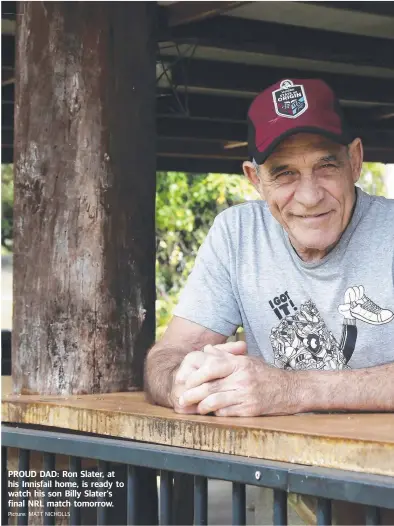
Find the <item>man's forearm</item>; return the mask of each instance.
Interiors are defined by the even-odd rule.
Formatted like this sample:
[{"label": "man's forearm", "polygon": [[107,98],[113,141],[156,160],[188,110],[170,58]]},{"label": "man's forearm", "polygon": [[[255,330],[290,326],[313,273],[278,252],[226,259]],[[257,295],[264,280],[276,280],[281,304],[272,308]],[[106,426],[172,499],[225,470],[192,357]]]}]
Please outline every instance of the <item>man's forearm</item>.
[{"label": "man's forearm", "polygon": [[144,380],[144,389],[149,402],[168,407],[172,407],[171,393],[173,382],[173,378],[183,359],[190,350],[188,350],[167,346],[161,347],[157,346],[152,348],[149,352],[145,363]]},{"label": "man's forearm", "polygon": [[302,412],[319,411],[394,411],[394,363],[370,368],[327,372],[327,371],[320,372],[314,371],[290,372],[293,376],[294,395]]}]

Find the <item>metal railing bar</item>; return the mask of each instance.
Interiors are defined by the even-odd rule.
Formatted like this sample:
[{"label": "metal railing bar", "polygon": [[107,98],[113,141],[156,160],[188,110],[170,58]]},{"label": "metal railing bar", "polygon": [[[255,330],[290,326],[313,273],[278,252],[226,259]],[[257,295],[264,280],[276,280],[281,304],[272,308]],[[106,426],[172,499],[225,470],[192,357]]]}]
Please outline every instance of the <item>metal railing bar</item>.
[{"label": "metal railing bar", "polygon": [[340,500],[369,505],[394,509],[394,500],[392,497],[394,489],[394,477],[385,476],[338,470],[328,468],[312,467],[307,467],[300,469],[290,469],[288,475],[288,484],[287,491],[293,493],[316,496],[326,498],[333,500]]},{"label": "metal railing bar", "polygon": [[234,482],[232,486],[232,525],[246,525],[246,489],[245,485],[237,482]]},{"label": "metal railing bar", "polygon": [[[55,526],[55,516],[51,513],[57,508],[52,508],[48,506],[50,499],[48,496],[48,492],[46,490],[44,498],[44,526]],[[56,455],[52,453],[46,453],[46,451],[43,455],[43,470],[47,473],[55,470],[56,460]],[[53,478],[50,473],[45,475],[45,482],[47,483],[47,487],[50,487],[50,484]]]},{"label": "metal railing bar", "polygon": [[159,520],[159,524],[164,526],[173,524],[172,504],[173,498],[173,477],[172,472],[162,470],[160,473],[160,499]]},{"label": "metal railing bar", "polygon": [[276,526],[285,526],[288,524],[287,520],[287,493],[282,490],[273,490],[273,524]]},{"label": "metal railing bar", "polygon": [[207,478],[202,476],[195,476],[194,481],[194,525],[208,525],[208,509],[207,486]]},{"label": "metal railing bar", "polygon": [[138,524],[138,499],[137,495],[138,487],[138,472],[135,466],[128,465],[127,468],[127,525],[134,525]]},{"label": "metal railing bar", "polygon": [[[97,509],[97,525],[100,526],[105,526],[107,523],[107,513],[108,509],[106,507],[102,506],[98,506]],[[97,463],[97,468],[99,473],[104,473],[106,476],[106,474],[108,470],[108,465],[107,461],[99,460]],[[101,497],[97,497],[97,502],[102,502],[106,500],[106,499]],[[98,476],[96,481],[100,482],[100,478]]]},{"label": "metal railing bar", "polygon": [[318,526],[330,526],[332,523],[331,505],[331,501],[325,498],[319,497],[317,501],[316,517]]},{"label": "metal railing bar", "polygon": [[193,524],[194,512],[194,476],[188,474],[173,472],[173,525],[189,525]]},{"label": "metal railing bar", "polygon": [[[63,433],[2,425],[2,442],[4,446],[27,448],[38,451],[45,451],[86,458],[100,459],[112,462],[153,468],[223,480],[273,488],[295,493],[311,495],[394,509],[394,501],[392,497],[394,486],[394,477],[326,468],[298,465],[276,461],[263,460],[224,454],[199,451],[183,448],[104,437]],[[254,477],[257,469],[261,474],[258,480]]]},{"label": "metal railing bar", "polygon": [[366,523],[365,521],[366,526],[371,526],[380,525],[381,523],[380,509],[378,507],[372,506],[367,506],[365,512],[365,517]]},{"label": "metal railing bar", "polygon": [[[116,439],[109,437],[97,437],[86,435],[79,435],[42,430],[35,430],[9,426],[2,424],[2,436],[3,444],[12,447],[22,447],[22,444],[28,443],[31,450],[53,452],[85,458],[105,460],[122,464],[127,464],[194,475],[199,475],[224,480],[240,482],[248,484],[286,489],[288,470],[295,465],[273,461],[254,459],[232,455],[192,450],[184,448],[132,441],[127,439]],[[256,469],[262,469],[260,478],[256,481],[255,474]]]},{"label": "metal railing bar", "polygon": [[[8,459],[7,451],[7,447],[2,446],[1,451],[1,459],[2,475],[1,473],[2,479],[2,485],[3,491],[7,491],[6,495],[8,496],[8,466],[7,457]],[[8,525],[8,498],[5,499],[3,498],[1,515],[2,525]]]},{"label": "metal railing bar", "polygon": [[[81,520],[81,509],[75,506],[76,498],[74,496],[71,500],[70,514],[69,521],[69,525],[72,526],[80,524]],[[77,457],[71,456],[69,460],[69,468],[70,472],[80,474],[81,470],[81,459]],[[77,477],[70,477],[70,480],[79,482],[80,477],[78,474]]]},{"label": "metal railing bar", "polygon": [[[19,500],[25,504],[21,507],[17,508],[18,513],[22,513],[18,517],[17,522],[18,526],[24,526],[28,525],[28,497],[21,497]],[[28,473],[29,469],[30,457],[30,451],[26,449],[19,449],[18,470]],[[19,488],[23,491],[25,487],[25,483],[29,480],[29,476],[22,475],[24,476],[18,478],[19,482]]]}]

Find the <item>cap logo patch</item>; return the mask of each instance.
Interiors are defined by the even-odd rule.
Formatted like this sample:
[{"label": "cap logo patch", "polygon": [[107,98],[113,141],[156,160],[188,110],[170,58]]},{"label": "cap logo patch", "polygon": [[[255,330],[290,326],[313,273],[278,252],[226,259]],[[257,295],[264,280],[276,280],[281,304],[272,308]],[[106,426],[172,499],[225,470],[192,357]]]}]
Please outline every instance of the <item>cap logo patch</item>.
[{"label": "cap logo patch", "polygon": [[291,80],[283,80],[280,85],[280,88],[272,92],[274,105],[277,115],[288,118],[297,118],[307,110],[308,104],[303,85],[294,85]]}]

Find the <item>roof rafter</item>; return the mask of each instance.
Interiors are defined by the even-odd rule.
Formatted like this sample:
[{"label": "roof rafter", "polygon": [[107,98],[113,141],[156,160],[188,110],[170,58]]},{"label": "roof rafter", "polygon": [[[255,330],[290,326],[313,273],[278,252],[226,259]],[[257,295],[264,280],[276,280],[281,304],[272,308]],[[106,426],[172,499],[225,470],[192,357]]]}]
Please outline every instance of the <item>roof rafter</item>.
[{"label": "roof rafter", "polygon": [[314,60],[325,63],[332,62],[351,64],[359,66],[385,67],[391,69],[393,65],[394,55],[392,47],[388,46],[386,40],[382,38],[363,36],[296,26],[292,26],[271,22],[225,17],[221,17],[190,24],[186,27],[175,27],[161,38],[172,39],[178,43],[197,42],[199,46],[211,46],[221,49],[259,53],[276,56],[282,56]]},{"label": "roof rafter", "polygon": [[[185,117],[172,118],[171,117],[157,117],[157,131],[159,137],[163,137],[194,140],[199,141],[203,140],[207,141],[226,142],[242,142],[246,140],[247,136],[247,123],[242,123],[224,122],[196,120]],[[394,141],[394,131],[389,122],[379,122],[373,127],[370,123],[363,126],[351,126],[351,134],[355,137],[361,137],[367,148],[391,148]]]},{"label": "roof rafter", "polygon": [[[189,157],[169,156],[158,154],[157,161],[157,171],[181,171],[193,173],[225,173],[242,174],[242,160],[234,159],[194,157],[191,154]],[[364,162],[373,162],[394,163],[394,150],[364,149]]]},{"label": "roof rafter", "polygon": [[233,9],[249,2],[235,1],[187,1],[189,2],[179,1],[180,2],[175,2],[166,7],[165,10],[167,17],[167,22],[169,27],[174,27],[187,24],[216,16],[226,11]]},{"label": "roof rafter", "polygon": [[188,87],[189,92],[203,91],[207,93],[218,93],[252,97],[267,87],[284,78],[294,78],[298,79],[316,77],[323,79],[330,85],[342,103],[362,105],[394,105],[394,79],[383,79],[369,77],[332,73],[304,71],[299,69],[268,67],[263,67],[195,59],[191,61],[186,72],[180,63],[175,64],[172,70],[172,78],[175,85]]},{"label": "roof rafter", "polygon": [[337,9],[343,9],[349,11],[361,12],[371,14],[386,16],[394,16],[394,6],[393,2],[387,1],[363,1],[359,2],[351,1],[343,1],[339,2],[335,1],[312,1],[308,0],[308,2],[303,1],[302,3],[306,3],[315,4],[325,7],[329,7]]},{"label": "roof rafter", "polygon": [[[232,122],[246,122],[247,114],[251,102],[251,98],[239,97],[228,97],[195,93],[190,93],[183,101],[188,113],[182,113],[183,108],[180,108],[179,104],[170,90],[161,90],[157,102],[157,115],[165,117],[189,117],[193,119],[201,119]],[[352,126],[375,127],[383,129],[390,127],[392,129],[392,123],[381,123],[380,119],[388,119],[393,116],[394,108],[390,106],[381,105],[383,106],[374,106],[360,110],[358,107],[348,106],[342,108],[345,118]]]}]

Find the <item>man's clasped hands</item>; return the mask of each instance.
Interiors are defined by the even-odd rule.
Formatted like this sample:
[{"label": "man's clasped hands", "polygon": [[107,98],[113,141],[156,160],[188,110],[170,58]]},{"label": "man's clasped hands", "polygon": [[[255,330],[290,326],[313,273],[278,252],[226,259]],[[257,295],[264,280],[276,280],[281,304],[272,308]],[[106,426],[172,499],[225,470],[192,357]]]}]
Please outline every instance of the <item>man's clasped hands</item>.
[{"label": "man's clasped hands", "polygon": [[190,352],[184,359],[174,375],[171,397],[176,412],[186,414],[203,414],[213,413],[217,416],[250,416],[287,414],[296,412],[295,406],[297,402],[292,394],[292,384],[295,378],[290,372],[267,365],[261,358],[246,355],[246,343],[241,341],[215,345],[206,345],[202,350]]}]

